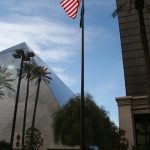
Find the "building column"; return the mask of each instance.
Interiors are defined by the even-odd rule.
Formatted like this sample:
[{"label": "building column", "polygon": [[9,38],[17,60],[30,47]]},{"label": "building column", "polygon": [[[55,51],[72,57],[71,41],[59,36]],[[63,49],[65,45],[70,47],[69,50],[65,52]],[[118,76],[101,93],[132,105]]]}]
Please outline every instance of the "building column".
[{"label": "building column", "polygon": [[127,96],[123,97],[117,97],[116,100],[118,104],[119,118],[119,127],[124,130],[126,131],[125,135],[129,142],[129,150],[132,150],[132,146],[135,145],[134,140],[134,124],[132,112],[132,108],[131,104],[132,96]]}]

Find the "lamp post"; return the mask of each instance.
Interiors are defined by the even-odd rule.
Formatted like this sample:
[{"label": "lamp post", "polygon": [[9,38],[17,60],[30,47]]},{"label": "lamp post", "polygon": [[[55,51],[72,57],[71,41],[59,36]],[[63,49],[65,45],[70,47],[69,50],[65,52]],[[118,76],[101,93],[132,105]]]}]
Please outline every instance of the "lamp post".
[{"label": "lamp post", "polygon": [[29,86],[30,82],[29,84],[30,80],[31,73],[30,62],[31,58],[34,57],[34,53],[32,52],[26,52],[26,54],[29,60],[29,67],[27,71],[27,87],[26,98],[25,103],[24,114],[23,123],[22,138],[22,150],[24,147],[24,137],[25,133],[26,119],[26,115],[28,102],[29,90]]},{"label": "lamp post", "polygon": [[19,96],[21,81],[22,72],[23,64],[24,61],[28,61],[29,59],[27,55],[26,56],[23,49],[16,49],[16,51],[13,55],[14,58],[17,59],[21,59],[20,67],[19,76],[17,88],[17,90],[15,104],[14,112],[13,121],[11,134],[11,138],[10,143],[11,149],[13,149],[13,142],[15,130],[16,120],[18,105]]}]

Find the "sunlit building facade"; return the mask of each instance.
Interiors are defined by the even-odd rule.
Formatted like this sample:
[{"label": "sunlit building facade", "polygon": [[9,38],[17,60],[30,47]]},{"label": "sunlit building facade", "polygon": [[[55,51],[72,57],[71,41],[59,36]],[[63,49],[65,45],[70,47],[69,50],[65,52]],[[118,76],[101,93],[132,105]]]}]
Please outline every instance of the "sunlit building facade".
[{"label": "sunlit building facade", "polygon": [[[142,148],[150,144],[150,112],[149,108],[147,90],[148,92],[148,78],[147,80],[144,52],[143,47],[141,41],[139,24],[139,20],[137,12],[135,8],[135,1],[132,1],[131,5],[124,5],[124,7],[124,9],[121,9],[118,15],[120,34],[121,44],[122,48],[122,52],[124,71],[125,84],[126,92],[126,96],[122,97],[117,97],[116,100],[118,104],[119,114],[119,124],[120,128],[126,130],[126,136],[129,141],[129,146],[130,150],[132,150],[132,147],[135,146]],[[144,16],[148,42],[150,45],[150,13],[148,7],[150,8],[150,0],[144,0],[145,4],[144,12]],[[123,4],[127,2],[126,0],[117,0],[117,6],[118,8]]]},{"label": "sunlit building facade", "polygon": [[[72,91],[65,85],[51,69],[49,69],[43,61],[35,54],[35,57],[31,59],[36,65],[40,66],[44,66],[48,68],[48,73],[49,72],[51,72],[50,77],[51,75],[52,81],[51,79],[50,84],[46,84],[42,80],[41,84],[38,104],[35,124],[35,128],[39,129],[41,131],[43,139],[44,139],[44,144],[42,148],[41,149],[45,150],[49,148],[54,148],[58,149],[64,147],[61,145],[55,145],[54,138],[53,139],[52,119],[53,113],[59,108],[65,104],[73,95]],[[5,141],[9,142],[10,140],[12,124],[14,109],[16,93],[12,91],[7,90],[6,92],[5,90],[5,95],[1,101],[0,99],[0,141]],[[7,67],[9,72],[13,74],[12,75],[11,78],[15,79],[12,84],[16,92],[17,87],[18,80],[17,75],[17,70],[15,69],[19,69],[20,65],[20,59],[14,59],[12,55],[15,51],[17,49],[22,49],[26,52],[31,51],[33,50],[25,43],[22,43],[17,45],[0,52],[0,65],[4,67]],[[22,137],[23,116],[24,110],[26,90],[27,83],[26,79],[22,79],[21,84],[19,100],[15,131],[14,146],[15,148],[17,142],[16,137],[18,134]],[[34,103],[35,103],[36,86],[34,81],[33,80],[30,84],[30,88],[28,104],[27,113],[26,129],[30,127],[31,127],[31,123],[32,119]]]}]

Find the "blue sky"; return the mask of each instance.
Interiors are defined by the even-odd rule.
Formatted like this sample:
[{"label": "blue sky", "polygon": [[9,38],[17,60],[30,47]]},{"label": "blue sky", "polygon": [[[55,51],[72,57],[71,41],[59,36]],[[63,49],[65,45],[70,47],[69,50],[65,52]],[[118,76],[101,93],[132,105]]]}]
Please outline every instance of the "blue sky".
[{"label": "blue sky", "polygon": [[[65,13],[63,9],[60,6],[60,0],[0,0],[0,50],[2,50],[25,41],[47,64],[50,68],[54,70],[59,77],[71,88],[74,93],[80,93],[80,66],[81,44],[81,29],[79,28],[80,12],[75,20],[70,19]],[[118,23],[117,18],[113,19],[111,16],[112,11],[116,8],[115,0],[85,0],[85,91],[91,93],[99,106],[103,105],[109,112],[112,120],[118,123],[118,112],[115,97],[125,95],[125,89],[120,42]]]}]

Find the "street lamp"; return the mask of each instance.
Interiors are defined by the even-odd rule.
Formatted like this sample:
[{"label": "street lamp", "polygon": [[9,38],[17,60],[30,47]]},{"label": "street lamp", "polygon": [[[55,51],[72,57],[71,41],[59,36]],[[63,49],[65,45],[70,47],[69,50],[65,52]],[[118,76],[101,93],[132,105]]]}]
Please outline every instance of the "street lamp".
[{"label": "street lamp", "polygon": [[13,55],[14,58],[17,59],[21,59],[20,67],[19,76],[17,88],[16,98],[14,111],[13,122],[12,126],[11,139],[10,144],[12,150],[13,148],[13,142],[15,130],[16,120],[18,105],[19,96],[21,81],[22,72],[23,64],[24,61],[28,61],[31,59],[27,56],[30,54],[25,54],[24,50],[22,49],[16,49],[15,53]]}]

